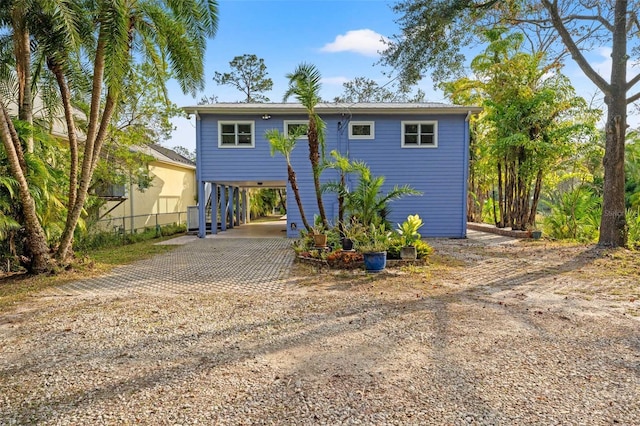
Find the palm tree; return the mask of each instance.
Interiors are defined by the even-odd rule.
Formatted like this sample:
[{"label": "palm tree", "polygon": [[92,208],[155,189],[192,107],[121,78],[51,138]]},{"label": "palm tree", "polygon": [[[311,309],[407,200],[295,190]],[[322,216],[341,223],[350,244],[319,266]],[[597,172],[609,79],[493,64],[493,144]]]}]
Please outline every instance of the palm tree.
[{"label": "palm tree", "polygon": [[[115,110],[125,76],[133,66],[136,55],[140,55],[158,70],[158,76],[164,76],[167,62],[184,92],[194,93],[204,85],[204,56],[206,45],[206,38],[214,36],[217,26],[217,2],[213,0],[185,0],[178,2],[169,0],[152,2],[142,1],[118,2],[99,0],[94,2],[98,26],[94,40],[93,73],[90,108],[84,154],[75,196],[70,197],[75,201],[70,205],[66,225],[56,257],[64,262],[70,252],[74,231],[82,212],[91,180],[99,159],[102,146],[107,136],[110,122]],[[107,99],[102,98],[103,89]]]},{"label": "palm tree", "polygon": [[421,195],[421,193],[407,185],[400,186],[396,185],[391,191],[385,194],[381,192],[385,181],[384,176],[373,176],[368,166],[363,161],[354,161],[352,164],[352,170],[359,175],[359,180],[357,186],[351,191],[344,190],[345,209],[356,219],[367,228],[373,225],[377,226],[386,222],[386,218],[389,212],[388,202],[410,195]]},{"label": "palm tree", "polygon": [[306,218],[301,200],[297,183],[296,174],[292,166],[290,159],[291,153],[295,147],[298,137],[301,136],[302,132],[289,135],[285,135],[281,133],[276,129],[271,129],[266,131],[265,136],[270,144],[271,155],[273,156],[277,153],[282,154],[285,158],[287,164],[288,176],[288,180],[293,191],[303,224],[308,232],[312,232],[312,228],[309,224]]},{"label": "palm tree", "polygon": [[[71,250],[74,232],[82,213],[90,184],[117,105],[124,78],[138,58],[152,64],[160,71],[157,76],[164,76],[167,62],[183,91],[193,93],[204,86],[204,55],[207,38],[215,34],[217,23],[217,0],[160,0],[156,1],[70,0],[64,2],[43,0],[28,2],[32,7],[28,10],[20,9],[24,2],[17,0],[3,0],[13,7],[0,10],[0,27],[13,27],[15,40],[23,40],[26,33],[32,40],[31,45],[40,46],[48,67],[54,74],[60,90],[68,129],[71,157],[68,209],[65,226],[56,255],[59,261],[66,262]],[[29,249],[34,258],[33,272],[44,272],[51,268],[46,237],[39,222],[35,204],[30,192],[23,149],[6,109],[6,104],[0,92],[0,136],[6,151],[11,173],[17,183]],[[90,100],[86,122],[86,137],[82,148],[74,136],[76,125],[69,94],[71,87],[79,84],[69,66],[81,56],[92,61],[91,84],[86,97]],[[30,70],[21,64],[17,77],[28,79]],[[25,55],[16,48],[16,63],[24,64]],[[45,28],[50,31],[39,31],[35,28]],[[29,45],[22,42],[23,50]],[[159,85],[165,83],[158,78]],[[82,156],[82,164],[77,160]]]},{"label": "palm tree", "polygon": [[324,136],[325,124],[315,111],[315,107],[321,100],[319,92],[321,88],[321,76],[319,71],[314,65],[303,63],[298,66],[294,72],[286,75],[289,80],[289,87],[284,96],[285,103],[291,96],[295,96],[300,103],[306,108],[309,120],[307,128],[307,133],[310,159],[319,214],[324,228],[328,227],[327,219],[322,198],[322,190],[320,182],[321,166],[321,147],[322,149],[322,157],[324,157]]},{"label": "palm tree", "polygon": [[323,167],[338,170],[340,176],[339,181],[333,181],[325,183],[322,187],[323,192],[329,191],[337,193],[338,197],[338,223],[341,233],[344,233],[345,194],[349,191],[346,182],[346,175],[354,171],[351,163],[347,157],[343,156],[337,151],[333,150],[330,154],[334,160]]}]

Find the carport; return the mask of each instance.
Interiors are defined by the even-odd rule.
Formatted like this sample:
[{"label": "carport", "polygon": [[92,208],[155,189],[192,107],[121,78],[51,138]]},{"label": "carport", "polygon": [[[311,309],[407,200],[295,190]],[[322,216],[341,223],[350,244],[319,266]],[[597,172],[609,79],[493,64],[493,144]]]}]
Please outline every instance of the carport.
[{"label": "carport", "polygon": [[201,181],[199,187],[198,229],[198,237],[205,238],[208,229],[211,234],[217,234],[218,230],[225,231],[250,222],[250,204],[249,191],[254,188],[267,189],[286,189],[286,181],[270,180],[257,180],[255,181],[228,181],[218,182]]}]

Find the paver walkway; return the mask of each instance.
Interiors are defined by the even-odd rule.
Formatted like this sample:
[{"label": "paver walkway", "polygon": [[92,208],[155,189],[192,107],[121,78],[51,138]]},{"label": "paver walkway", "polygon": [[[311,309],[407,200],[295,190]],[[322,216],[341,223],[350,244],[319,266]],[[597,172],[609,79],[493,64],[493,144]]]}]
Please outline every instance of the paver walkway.
[{"label": "paver walkway", "polygon": [[224,291],[232,291],[242,293],[278,291],[288,285],[288,276],[294,257],[290,247],[291,241],[284,238],[208,238],[194,240],[170,252],[128,265],[117,267],[106,276],[74,282],[50,290],[48,294],[56,296],[84,294],[135,292],[144,293],[206,293]]},{"label": "paver walkway", "polygon": [[[127,265],[116,267],[108,275],[74,282],[48,290],[45,295],[56,296],[115,293],[172,293],[176,294],[230,291],[244,294],[279,291],[292,286],[292,281],[288,279],[294,257],[291,247],[291,240],[285,239],[279,222],[249,224],[202,239],[191,235],[170,240],[164,243],[182,245],[171,252]],[[467,244],[491,245],[509,243],[515,240],[510,238],[470,231]],[[441,244],[460,244],[460,240],[440,240]]]}]

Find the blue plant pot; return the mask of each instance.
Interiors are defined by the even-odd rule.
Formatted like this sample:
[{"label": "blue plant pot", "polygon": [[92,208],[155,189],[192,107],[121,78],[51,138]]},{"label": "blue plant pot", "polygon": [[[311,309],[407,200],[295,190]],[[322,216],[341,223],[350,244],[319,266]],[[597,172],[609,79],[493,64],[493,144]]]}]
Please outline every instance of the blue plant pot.
[{"label": "blue plant pot", "polygon": [[384,270],[386,266],[387,251],[377,252],[363,253],[365,268],[367,272],[380,272]]}]

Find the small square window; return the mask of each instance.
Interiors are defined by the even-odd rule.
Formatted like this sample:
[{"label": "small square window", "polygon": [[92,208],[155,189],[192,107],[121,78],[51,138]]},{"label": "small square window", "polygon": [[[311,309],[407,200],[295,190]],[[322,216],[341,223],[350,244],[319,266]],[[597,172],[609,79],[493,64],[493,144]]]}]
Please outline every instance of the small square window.
[{"label": "small square window", "polygon": [[297,120],[295,121],[290,121],[284,120],[284,130],[286,134],[290,135],[297,134],[301,135],[297,138],[302,139],[307,138],[308,121]]},{"label": "small square window", "polygon": [[402,122],[402,147],[412,147],[433,148],[437,147],[437,121],[426,121],[424,122]]},{"label": "small square window", "polygon": [[349,123],[349,139],[375,139],[375,125],[373,121],[354,121]]},{"label": "small square window", "polygon": [[244,121],[242,122],[219,122],[219,147],[231,148],[234,147],[254,147],[255,138],[254,131],[254,121]]}]

